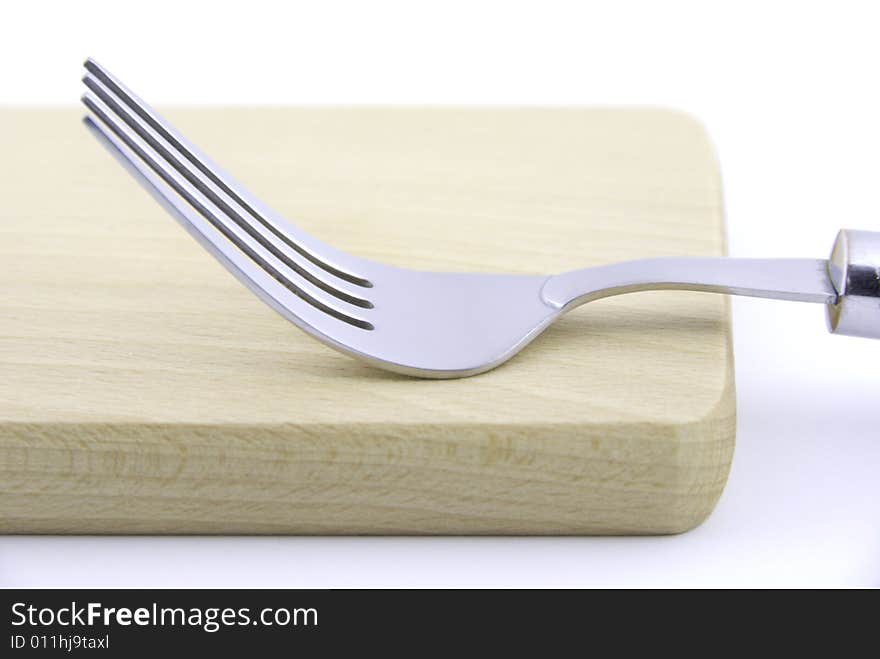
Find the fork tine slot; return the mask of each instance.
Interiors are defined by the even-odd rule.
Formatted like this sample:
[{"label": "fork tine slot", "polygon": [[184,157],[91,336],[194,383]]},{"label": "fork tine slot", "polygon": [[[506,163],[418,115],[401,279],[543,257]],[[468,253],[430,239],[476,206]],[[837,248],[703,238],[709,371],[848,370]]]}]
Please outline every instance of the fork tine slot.
[{"label": "fork tine slot", "polygon": [[[306,290],[312,285],[297,286],[284,272],[285,266],[240,227],[228,218],[175,170],[166,163],[123,124],[99,98],[88,92],[83,96],[83,102],[103,125],[93,124],[101,133],[176,211],[175,216],[186,220],[187,225],[198,232],[213,248],[209,250],[264,299],[269,295],[264,277],[269,277],[298,298],[328,315],[361,329],[372,330],[374,325],[365,320],[346,313],[320,299],[318,290]],[[128,150],[138,158],[129,157]],[[304,322],[300,319],[298,323],[302,328]],[[258,275],[257,270],[264,272],[263,276]],[[278,310],[277,304],[269,303]]]},{"label": "fork tine slot", "polygon": [[296,261],[296,254],[289,253],[285,245],[263,225],[252,219],[250,215],[191,164],[137,115],[95,78],[88,74],[82,81],[106,106],[158,154],[225,214],[245,230],[268,251],[301,277],[326,292],[350,304],[364,308],[372,308],[372,303],[347,288],[351,285],[344,281],[337,285],[326,283],[327,274],[307,261],[302,265]]},{"label": "fork tine slot", "polygon": [[298,240],[265,213],[260,212],[257,208],[260,204],[240,185],[213,163],[152,109],[93,59],[89,58],[84,64],[87,71],[126,105],[145,123],[177,151],[197,170],[233,200],[279,240],[306,259],[323,270],[342,280],[355,285],[368,288],[372,286],[371,282],[334,265],[302,245],[303,240]]}]

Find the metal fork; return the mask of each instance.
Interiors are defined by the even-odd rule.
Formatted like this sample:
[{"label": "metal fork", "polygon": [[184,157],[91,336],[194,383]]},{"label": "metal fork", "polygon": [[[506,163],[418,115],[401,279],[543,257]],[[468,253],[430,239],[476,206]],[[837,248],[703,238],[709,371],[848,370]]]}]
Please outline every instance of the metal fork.
[{"label": "metal fork", "polygon": [[228,269],[277,312],[325,344],[384,369],[427,378],[456,378],[488,371],[511,358],[559,317],[581,304],[609,296],[652,289],[683,289],[827,304],[830,331],[838,333],[880,338],[880,233],[840,231],[830,259],[653,258],[584,269],[551,276],[422,272],[394,267],[346,254],[305,234],[258,201],[97,62],[89,58],[83,80],[88,90],[81,99],[92,113],[85,121],[138,180]]}]

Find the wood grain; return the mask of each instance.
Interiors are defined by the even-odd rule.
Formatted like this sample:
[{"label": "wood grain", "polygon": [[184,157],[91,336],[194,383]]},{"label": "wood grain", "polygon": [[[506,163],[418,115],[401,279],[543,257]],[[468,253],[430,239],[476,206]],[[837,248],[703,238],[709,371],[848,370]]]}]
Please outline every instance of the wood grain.
[{"label": "wood grain", "polygon": [[[707,517],[725,485],[734,446],[735,402],[728,302],[721,296],[682,292],[648,292],[595,302],[569,315],[508,364],[490,373],[463,380],[423,381],[376,371],[312,341],[257,300],[214,261],[120,168],[81,125],[77,109],[0,110],[0,180],[4,181],[0,233],[0,532],[12,533],[604,534],[681,532]],[[171,109],[166,116],[275,209],[321,239],[366,257],[424,269],[545,273],[639,257],[722,254],[725,248],[719,177],[713,151],[701,126],[680,113],[646,109],[277,109]]]}]

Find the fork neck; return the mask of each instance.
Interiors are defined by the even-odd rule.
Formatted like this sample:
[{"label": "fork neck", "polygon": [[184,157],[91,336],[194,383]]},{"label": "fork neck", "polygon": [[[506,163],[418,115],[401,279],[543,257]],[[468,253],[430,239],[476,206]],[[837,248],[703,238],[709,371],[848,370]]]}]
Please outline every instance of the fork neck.
[{"label": "fork neck", "polygon": [[545,302],[559,309],[568,310],[585,303],[614,295],[647,290],[689,290],[827,304],[835,304],[838,296],[829,276],[828,261],[823,259],[757,259],[684,257],[637,260],[567,272],[549,278],[542,291],[542,296]]}]

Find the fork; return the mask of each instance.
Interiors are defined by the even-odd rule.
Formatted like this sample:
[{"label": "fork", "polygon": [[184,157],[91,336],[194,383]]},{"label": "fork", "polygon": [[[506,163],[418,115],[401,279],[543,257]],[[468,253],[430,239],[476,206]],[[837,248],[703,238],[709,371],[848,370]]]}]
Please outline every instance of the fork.
[{"label": "fork", "polygon": [[579,305],[605,297],[637,291],[664,289],[692,290],[826,304],[830,332],[880,339],[880,233],[844,230],[838,234],[830,259],[754,259],[685,257],[644,259],[583,269],[550,276],[426,272],[395,267],[350,255],[308,236],[257,200],[96,61],[87,59],[83,81],[87,90],[81,99],[90,112],[84,121],[126,168],[210,252],[248,288],[286,318],[324,344],[384,369],[425,378],[458,378],[488,371],[513,357],[558,318]]}]

